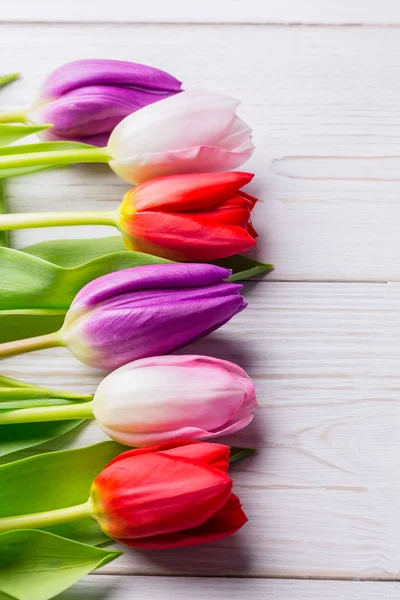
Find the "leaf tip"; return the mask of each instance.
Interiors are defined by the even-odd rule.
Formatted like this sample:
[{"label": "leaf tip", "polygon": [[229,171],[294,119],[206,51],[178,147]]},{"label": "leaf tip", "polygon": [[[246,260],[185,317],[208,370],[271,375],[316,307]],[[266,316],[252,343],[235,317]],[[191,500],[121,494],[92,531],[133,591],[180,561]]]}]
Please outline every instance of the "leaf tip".
[{"label": "leaf tip", "polygon": [[20,78],[22,73],[18,72],[14,72],[3,76],[0,76],[0,87],[8,84]]}]

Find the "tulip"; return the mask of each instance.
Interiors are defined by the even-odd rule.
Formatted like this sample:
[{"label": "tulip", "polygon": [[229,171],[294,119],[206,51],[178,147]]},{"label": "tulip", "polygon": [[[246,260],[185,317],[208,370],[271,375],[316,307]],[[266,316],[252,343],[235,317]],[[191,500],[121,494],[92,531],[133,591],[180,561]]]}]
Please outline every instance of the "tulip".
[{"label": "tulip", "polygon": [[156,104],[148,106],[140,111],[125,118],[112,132],[107,148],[111,158],[110,165],[117,175],[129,183],[139,183],[155,177],[177,173],[222,171],[236,168],[250,158],[254,148],[251,141],[251,130],[236,114],[236,108],[240,103],[232,98],[201,91],[189,90]]},{"label": "tulip", "polygon": [[60,225],[103,224],[114,225],[120,229],[126,248],[179,261],[204,261],[215,260],[245,251],[256,244],[254,237],[256,233],[249,221],[256,199],[239,189],[253,178],[253,174],[240,172],[222,172],[218,173],[184,174],[161,177],[142,184],[127,193],[118,211],[100,211],[84,212],[13,214],[0,215],[0,230]]},{"label": "tulip", "polygon": [[193,545],[213,541],[231,535],[244,525],[247,520],[237,497],[232,494],[232,480],[227,474],[230,447],[216,444],[182,442],[126,452],[112,461],[94,481],[90,495],[94,517],[105,532],[119,542],[135,548],[158,549]]},{"label": "tulip", "polygon": [[218,436],[231,434],[251,423],[256,403],[254,383],[241,368],[227,361],[201,356],[188,355],[146,358],[124,366],[107,376],[99,386],[94,397],[93,406],[94,415],[102,430],[115,440],[126,445],[143,447],[181,439],[210,439]]},{"label": "tulip", "polygon": [[254,148],[251,139],[251,129],[235,114],[239,102],[232,98],[201,91],[189,90],[169,97],[159,102],[148,105],[123,119],[112,132],[106,147],[82,146],[56,146],[36,145],[21,146],[18,153],[0,155],[0,169],[6,169],[7,176],[24,173],[38,167],[42,168],[82,162],[108,163],[115,173],[128,183],[137,184],[155,177],[178,173],[209,172],[229,170],[237,168],[250,158]]},{"label": "tulip", "polygon": [[247,426],[253,419],[253,412],[257,406],[254,383],[239,366],[224,360],[203,356],[166,356],[146,358],[127,364],[107,376],[99,385],[92,401],[56,406],[47,406],[5,411],[0,417],[0,425],[6,424],[63,420],[86,418],[95,418],[103,431],[116,441],[127,446],[145,447],[182,439],[211,439],[218,436],[231,434]]},{"label": "tulip", "polygon": [[88,59],[67,63],[56,69],[45,81],[37,99],[27,110],[16,111],[0,114],[0,122],[15,120],[40,124],[52,124],[53,128],[40,136],[48,140],[71,140],[98,145],[106,144],[111,132],[122,119],[147,105],[175,94],[181,91],[181,82],[165,72],[155,68],[135,63],[115,60],[97,59]]},{"label": "tulip", "polygon": [[0,344],[0,358],[55,346],[64,346],[82,362],[95,367],[112,370],[136,359],[168,353],[217,329],[247,306],[239,292],[242,286],[223,281],[232,274],[230,270],[212,265],[194,264],[162,264],[141,266],[107,274],[92,281],[82,288],[73,301],[61,329],[57,332],[37,337]]},{"label": "tulip", "polygon": [[0,532],[28,528],[38,529],[90,518],[95,519],[106,534],[129,547],[149,549],[163,549],[190,546],[214,541],[231,535],[241,528],[247,521],[239,500],[232,492],[232,479],[227,475],[230,450],[228,446],[211,443],[182,441],[174,444],[168,444],[125,452],[110,462],[96,478],[91,488],[89,501],[80,505],[32,514],[0,518]]}]

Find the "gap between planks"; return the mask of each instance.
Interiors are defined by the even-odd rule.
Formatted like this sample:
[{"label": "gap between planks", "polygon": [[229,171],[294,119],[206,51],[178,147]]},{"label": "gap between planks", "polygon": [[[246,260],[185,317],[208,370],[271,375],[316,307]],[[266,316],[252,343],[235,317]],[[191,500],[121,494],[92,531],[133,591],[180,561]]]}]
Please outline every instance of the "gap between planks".
[{"label": "gap between planks", "polygon": [[360,22],[356,23],[333,23],[291,22],[268,22],[264,23],[260,22],[244,21],[240,22],[234,21],[200,21],[196,22],[190,21],[142,21],[128,20],[121,23],[121,21],[111,21],[92,20],[88,21],[70,20],[65,20],[57,22],[52,22],[44,20],[36,21],[20,21],[11,19],[0,20],[0,26],[31,26],[35,25],[40,26],[68,26],[75,25],[96,26],[100,25],[113,26],[129,25],[140,26],[191,26],[195,27],[200,26],[209,26],[228,27],[235,26],[254,27],[277,28],[285,27],[290,28],[327,28],[331,29],[354,28],[376,28],[395,29],[400,28],[400,23],[364,23]]},{"label": "gap between planks", "polygon": [[306,575],[303,576],[299,575],[256,575],[226,574],[222,575],[214,574],[196,574],[192,576],[187,574],[171,573],[172,574],[164,573],[160,574],[138,573],[133,574],[122,570],[121,571],[115,570],[111,573],[106,573],[102,570],[98,572],[94,571],[88,574],[88,577],[99,577],[116,578],[120,577],[133,578],[151,578],[186,579],[213,579],[246,580],[260,580],[273,581],[280,580],[284,581],[317,582],[321,581],[326,582],[373,582],[385,584],[396,583],[400,583],[400,578],[385,579],[377,577],[364,577],[326,576],[314,576],[310,577]]}]

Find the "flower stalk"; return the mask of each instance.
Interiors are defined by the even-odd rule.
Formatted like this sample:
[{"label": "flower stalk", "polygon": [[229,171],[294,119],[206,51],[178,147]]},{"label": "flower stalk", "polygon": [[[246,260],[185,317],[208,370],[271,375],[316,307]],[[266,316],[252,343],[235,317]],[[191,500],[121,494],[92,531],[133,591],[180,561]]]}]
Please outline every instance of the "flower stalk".
[{"label": "flower stalk", "polygon": [[43,151],[34,151],[26,153],[14,154],[5,154],[0,156],[0,169],[42,166],[53,166],[68,165],[76,163],[108,163],[110,157],[106,147],[100,148],[95,147],[91,148],[83,147],[83,148]]},{"label": "flower stalk", "polygon": [[24,529],[39,529],[56,525],[61,525],[89,518],[93,518],[92,513],[92,503],[90,499],[82,504],[70,507],[37,513],[6,517],[0,518],[0,533],[13,530]]},{"label": "flower stalk", "polygon": [[118,213],[115,211],[80,211],[78,212],[54,212],[32,213],[22,213],[1,215],[0,222],[0,228],[3,230],[12,230],[28,228],[33,228],[59,226],[94,225],[104,225],[117,226]]},{"label": "flower stalk", "polygon": [[23,110],[16,110],[12,111],[2,112],[0,114],[0,123],[27,123],[27,116],[25,111]]},{"label": "flower stalk", "polygon": [[74,403],[63,405],[36,407],[24,409],[19,409],[7,411],[0,411],[0,425],[55,421],[60,421],[80,419],[94,419],[93,410],[93,401],[87,402]]},{"label": "flower stalk", "polygon": [[61,331],[56,332],[35,337],[7,342],[0,344],[0,358],[5,358],[21,354],[22,353],[35,351],[64,345],[61,336]]}]

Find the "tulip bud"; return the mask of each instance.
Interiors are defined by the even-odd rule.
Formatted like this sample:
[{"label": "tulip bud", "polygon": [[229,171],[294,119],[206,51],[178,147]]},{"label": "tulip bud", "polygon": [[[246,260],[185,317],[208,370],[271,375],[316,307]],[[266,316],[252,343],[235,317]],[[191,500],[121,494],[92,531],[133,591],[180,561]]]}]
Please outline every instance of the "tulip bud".
[{"label": "tulip bud", "polygon": [[51,213],[23,213],[0,215],[0,230],[43,226],[93,224],[114,225],[121,231],[126,248],[178,261],[211,261],[230,256],[247,250],[257,244],[253,238],[257,235],[250,222],[251,212],[256,202],[255,198],[240,189],[254,177],[251,173],[237,172],[217,172],[213,173],[193,173],[165,176],[145,182],[127,192],[118,211],[106,211]]},{"label": "tulip bud", "polygon": [[118,541],[130,547],[152,549],[180,547],[209,542],[231,535],[248,521],[237,497],[232,494],[232,480],[227,474],[230,447],[211,443],[181,442],[139,450],[128,451],[114,459],[94,481],[91,491],[91,497],[93,516],[105,532]]},{"label": "tulip bud", "polygon": [[0,344],[0,358],[56,346],[65,346],[82,362],[98,368],[112,370],[136,359],[168,353],[210,333],[224,324],[247,306],[239,292],[242,286],[223,281],[232,274],[230,270],[212,265],[191,263],[187,264],[161,264],[141,266],[107,274],[92,281],[82,288],[75,298],[65,318],[63,327],[57,332],[23,340],[17,340]]},{"label": "tulip bud", "polygon": [[152,105],[147,106],[136,113],[129,115],[115,128],[110,137],[107,149],[111,158],[110,167],[125,181],[136,184],[152,178],[177,173],[221,171],[235,169],[251,157],[254,147],[251,141],[251,130],[236,114],[236,109],[239,103],[236,99],[202,91],[189,90]]},{"label": "tulip bud", "polygon": [[218,436],[231,434],[243,428],[252,421],[254,411],[257,405],[253,382],[240,367],[230,362],[210,357],[194,356],[167,356],[142,359],[123,366],[106,377],[100,384],[94,396],[93,413],[102,430],[116,441],[129,446],[143,447],[183,439],[210,439]]},{"label": "tulip bud", "polygon": [[126,248],[168,258],[172,260],[203,261],[215,260],[242,252],[257,244],[253,237],[257,234],[248,221],[256,200],[239,189],[252,179],[253,174],[238,172],[218,172],[216,173],[198,173],[173,175],[159,178],[143,183],[126,194],[120,208],[120,214],[117,224],[122,233]]},{"label": "tulip bud", "polygon": [[52,124],[53,128],[40,135],[45,140],[72,140],[98,145],[105,145],[114,127],[127,116],[147,105],[175,94],[181,91],[181,83],[166,72],[144,65],[124,61],[100,59],[89,59],[67,63],[58,68],[47,78],[33,107],[26,112],[25,119],[40,124]]},{"label": "tulip bud", "polygon": [[168,353],[215,330],[245,308],[246,304],[239,293],[242,286],[223,281],[230,275],[230,271],[213,265],[193,264],[177,264],[146,265],[107,274],[87,284],[76,296],[67,314],[61,333],[63,343],[78,359],[87,364],[111,370],[139,358]]}]

